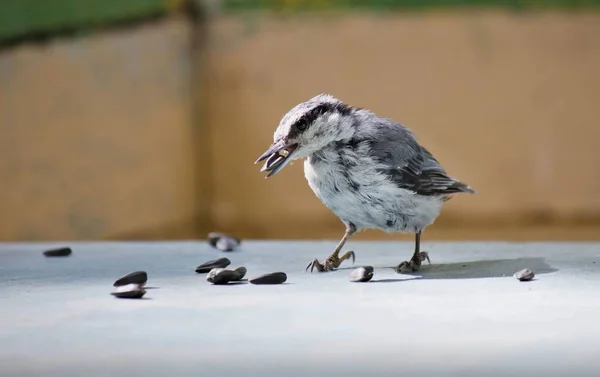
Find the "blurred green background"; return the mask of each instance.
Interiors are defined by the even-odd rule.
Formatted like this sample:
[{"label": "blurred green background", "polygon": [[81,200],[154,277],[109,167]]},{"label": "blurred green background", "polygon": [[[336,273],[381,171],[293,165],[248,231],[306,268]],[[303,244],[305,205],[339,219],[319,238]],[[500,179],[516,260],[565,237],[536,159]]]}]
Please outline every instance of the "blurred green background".
[{"label": "blurred green background", "polygon": [[[0,4],[0,42],[45,33],[51,34],[58,31],[71,30],[91,30],[96,27],[105,26],[114,23],[161,15],[179,8],[186,3],[191,3],[201,8],[205,3],[200,0],[193,1],[179,0],[129,0],[125,1],[111,0],[2,0]],[[516,10],[530,10],[556,8],[567,10],[583,10],[600,7],[600,0],[336,0],[224,0],[219,2],[219,7],[225,11],[271,10],[280,11],[319,11],[335,9],[349,9],[391,11],[418,10],[453,8],[471,9],[485,7],[492,7]]]}]

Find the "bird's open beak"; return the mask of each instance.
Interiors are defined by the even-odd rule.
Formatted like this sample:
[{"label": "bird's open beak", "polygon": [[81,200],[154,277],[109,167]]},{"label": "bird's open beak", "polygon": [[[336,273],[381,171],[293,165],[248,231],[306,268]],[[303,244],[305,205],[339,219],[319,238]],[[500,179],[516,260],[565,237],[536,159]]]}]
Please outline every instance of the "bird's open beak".
[{"label": "bird's open beak", "polygon": [[269,174],[265,177],[268,178],[276,174],[284,168],[292,159],[297,150],[298,146],[298,143],[286,145],[284,141],[279,141],[272,144],[255,162],[255,164],[266,159],[267,159],[260,172],[269,171]]}]

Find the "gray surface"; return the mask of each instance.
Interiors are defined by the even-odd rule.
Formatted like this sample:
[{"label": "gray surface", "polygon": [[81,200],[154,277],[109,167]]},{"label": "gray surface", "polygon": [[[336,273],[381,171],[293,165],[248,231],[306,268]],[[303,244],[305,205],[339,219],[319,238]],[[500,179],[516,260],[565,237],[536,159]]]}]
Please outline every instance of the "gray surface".
[{"label": "gray surface", "polygon": [[[411,255],[412,242],[349,242],[348,246],[357,252],[356,265],[374,265],[375,281],[368,283],[349,283],[347,277],[351,264],[346,262],[338,272],[305,274],[304,268],[311,258],[327,256],[336,242],[245,242],[238,251],[227,253],[215,250],[203,242],[155,243],[71,243],[73,255],[66,258],[47,259],[41,254],[44,249],[63,244],[0,244],[0,376],[256,376],[517,376],[597,376],[600,362],[600,244],[423,243],[435,264],[412,276],[395,274],[390,268]],[[195,265],[225,255],[233,261],[232,267],[246,265],[249,277],[280,270],[288,273],[288,284],[277,286],[212,286],[194,271]],[[114,279],[139,268],[148,272],[150,289],[144,300],[119,300],[110,295]],[[510,275],[525,266],[537,272],[536,281],[521,283]]]}]

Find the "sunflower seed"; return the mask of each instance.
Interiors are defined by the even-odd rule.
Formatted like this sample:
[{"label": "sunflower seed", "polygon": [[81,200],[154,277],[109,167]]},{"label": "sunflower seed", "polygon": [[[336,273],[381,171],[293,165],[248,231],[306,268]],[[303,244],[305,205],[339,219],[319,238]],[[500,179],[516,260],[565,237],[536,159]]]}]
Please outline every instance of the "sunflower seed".
[{"label": "sunflower seed", "polygon": [[63,248],[52,249],[44,251],[43,255],[47,257],[58,257],[67,256],[71,254],[72,252],[71,248],[67,247],[63,247]]},{"label": "sunflower seed", "polygon": [[202,264],[195,269],[196,273],[205,273],[209,272],[214,268],[224,268],[230,265],[231,261],[227,258],[221,258],[209,261]]},{"label": "sunflower seed", "polygon": [[244,267],[242,266],[235,269],[233,270],[237,272],[240,277],[239,276],[239,280],[243,279],[247,272],[247,269]]},{"label": "sunflower seed", "polygon": [[349,275],[349,280],[352,282],[367,282],[371,280],[374,274],[374,268],[371,266],[363,266],[365,267],[360,267],[353,270]]},{"label": "sunflower seed", "polygon": [[141,287],[137,284],[130,284],[117,287],[115,291],[111,293],[115,297],[127,299],[140,299],[145,295],[146,291]]},{"label": "sunflower seed", "polygon": [[287,279],[287,275],[283,272],[275,272],[271,273],[265,274],[249,280],[250,283],[258,285],[276,284],[280,284],[284,283]]},{"label": "sunflower seed", "polygon": [[229,238],[231,243],[235,244],[235,246],[239,246],[241,244],[241,240],[238,238],[224,233],[216,232],[212,232],[208,234],[208,241],[211,246],[216,247],[217,247],[217,242],[222,238]]},{"label": "sunflower seed", "polygon": [[233,281],[237,281],[240,280],[239,274],[233,270],[229,270],[221,268],[215,268],[209,272],[206,280],[216,285],[223,285]]},{"label": "sunflower seed", "polygon": [[272,167],[277,164],[286,159],[285,158],[285,157],[277,153],[275,153],[270,156],[262,167],[260,171],[263,172],[272,170]]},{"label": "sunflower seed", "polygon": [[114,282],[113,286],[117,287],[118,286],[122,286],[130,284],[136,284],[140,286],[144,286],[148,279],[147,273],[144,271],[135,271],[118,279]]},{"label": "sunflower seed", "polygon": [[532,280],[535,276],[534,272],[529,269],[525,268],[525,269],[519,271],[514,274],[514,277],[521,281],[528,281]]},{"label": "sunflower seed", "polygon": [[236,240],[232,238],[227,236],[223,236],[216,241],[215,246],[218,249],[222,251],[232,251],[239,245]]},{"label": "sunflower seed", "polygon": [[207,281],[212,283],[215,276],[220,272],[226,269],[224,268],[212,268],[207,275],[206,279]]}]

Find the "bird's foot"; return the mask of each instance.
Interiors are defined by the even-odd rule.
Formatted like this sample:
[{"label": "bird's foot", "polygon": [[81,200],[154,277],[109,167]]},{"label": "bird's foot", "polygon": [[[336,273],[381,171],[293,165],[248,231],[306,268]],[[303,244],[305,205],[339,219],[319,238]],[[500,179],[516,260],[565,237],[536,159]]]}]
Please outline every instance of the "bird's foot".
[{"label": "bird's foot", "polygon": [[431,264],[430,259],[428,253],[425,251],[414,254],[410,261],[405,261],[399,264],[395,269],[397,273],[408,272],[415,272],[420,270],[421,264],[423,261],[427,260],[430,266]]},{"label": "bird's foot", "polygon": [[311,274],[315,268],[320,272],[331,271],[338,268],[345,260],[352,258],[353,265],[355,261],[355,255],[354,251],[348,251],[340,257],[339,252],[335,252],[325,259],[324,263],[320,263],[317,258],[310,262],[306,268],[306,272],[310,268]]}]

